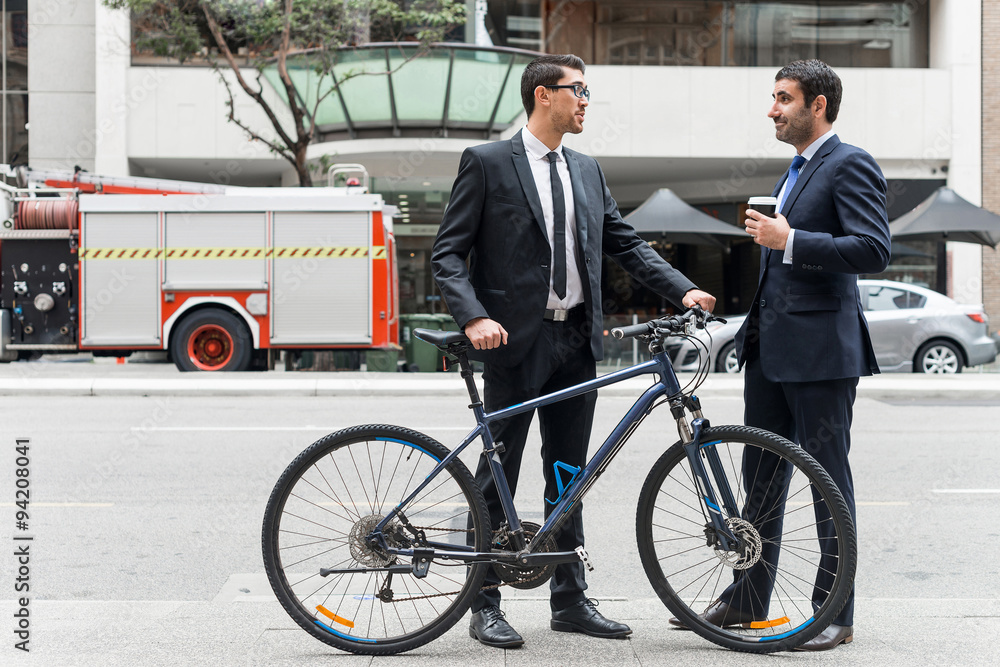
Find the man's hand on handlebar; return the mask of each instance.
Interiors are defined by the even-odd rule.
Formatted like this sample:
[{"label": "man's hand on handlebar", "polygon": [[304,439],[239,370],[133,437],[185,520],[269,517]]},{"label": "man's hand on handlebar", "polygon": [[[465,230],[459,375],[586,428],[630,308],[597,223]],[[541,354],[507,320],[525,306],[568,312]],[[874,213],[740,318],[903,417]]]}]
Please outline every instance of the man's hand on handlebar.
[{"label": "man's hand on handlebar", "polygon": [[698,289],[692,289],[685,293],[682,299],[682,304],[687,308],[691,308],[697,305],[707,312],[712,312],[716,303],[716,298],[708,293]]},{"label": "man's hand on handlebar", "polygon": [[506,345],[508,338],[508,332],[497,322],[485,317],[480,317],[470,321],[465,325],[464,332],[476,350],[486,350],[498,348],[502,344]]}]

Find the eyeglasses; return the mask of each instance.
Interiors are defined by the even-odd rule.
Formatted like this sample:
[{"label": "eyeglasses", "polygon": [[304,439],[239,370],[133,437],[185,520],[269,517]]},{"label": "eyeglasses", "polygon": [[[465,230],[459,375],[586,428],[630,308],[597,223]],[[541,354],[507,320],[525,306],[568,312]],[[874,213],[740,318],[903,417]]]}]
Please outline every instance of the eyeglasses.
[{"label": "eyeglasses", "polygon": [[574,94],[578,98],[584,98],[589,101],[590,99],[590,89],[579,84],[571,84],[569,85],[545,85],[544,87],[551,89],[556,89],[565,88],[572,89]]}]

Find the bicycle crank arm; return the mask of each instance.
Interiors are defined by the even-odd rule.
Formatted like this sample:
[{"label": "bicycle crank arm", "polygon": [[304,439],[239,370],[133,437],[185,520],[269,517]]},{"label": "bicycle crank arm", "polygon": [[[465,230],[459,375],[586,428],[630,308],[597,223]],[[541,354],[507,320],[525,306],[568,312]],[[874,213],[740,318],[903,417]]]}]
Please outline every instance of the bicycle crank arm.
[{"label": "bicycle crank arm", "polygon": [[430,549],[389,549],[389,552],[402,558],[412,558],[432,560],[452,560],[470,563],[479,562],[490,562],[514,565],[520,567],[531,567],[574,562],[579,562],[582,556],[576,551],[528,553],[502,552],[476,552]]},{"label": "bicycle crank arm", "polygon": [[583,561],[590,570],[594,568],[590,565],[585,551],[582,555],[578,550],[572,551],[528,553],[523,553],[517,554],[514,564],[523,567],[538,567],[556,564],[571,563],[579,562]]},{"label": "bicycle crank arm", "polygon": [[412,569],[412,565],[393,565],[386,567],[356,568],[321,568],[319,572],[320,576],[326,577],[332,574],[360,574],[381,572],[398,573],[409,573]]}]

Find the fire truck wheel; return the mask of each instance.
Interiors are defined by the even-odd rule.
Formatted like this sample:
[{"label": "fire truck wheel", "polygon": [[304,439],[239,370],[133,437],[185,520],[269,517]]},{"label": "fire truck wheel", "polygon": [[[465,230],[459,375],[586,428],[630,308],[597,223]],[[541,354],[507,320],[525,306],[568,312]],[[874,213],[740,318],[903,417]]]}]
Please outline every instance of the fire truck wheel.
[{"label": "fire truck wheel", "polygon": [[199,310],[185,317],[174,331],[170,348],[172,360],[180,371],[245,371],[250,367],[253,349],[250,333],[239,318],[227,311],[215,308]]}]

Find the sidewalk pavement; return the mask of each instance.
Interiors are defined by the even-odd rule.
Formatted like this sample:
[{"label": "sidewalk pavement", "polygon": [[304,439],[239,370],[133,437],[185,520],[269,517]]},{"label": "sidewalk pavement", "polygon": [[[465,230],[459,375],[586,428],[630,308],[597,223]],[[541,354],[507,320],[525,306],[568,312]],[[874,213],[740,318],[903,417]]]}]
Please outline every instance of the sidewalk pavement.
[{"label": "sidewalk pavement", "polygon": [[[550,631],[547,597],[533,590],[504,599],[503,606],[509,620],[528,642],[520,650],[503,650],[486,647],[468,637],[468,614],[440,639],[398,656],[373,657],[347,655],[308,636],[284,613],[277,601],[262,601],[270,590],[247,590],[261,598],[209,602],[155,601],[37,601],[33,612],[34,628],[30,655],[12,655],[8,664],[121,667],[140,665],[199,666],[258,665],[307,667],[312,665],[438,667],[501,667],[514,665],[557,667],[653,666],[674,667],[745,667],[759,665],[851,665],[879,667],[886,665],[992,665],[1000,611],[997,600],[915,599],[860,599],[854,643],[823,653],[785,653],[755,655],[725,650],[687,631],[677,630],[668,624],[669,612],[655,597],[628,600],[603,598],[600,609],[610,617],[628,623],[635,633],[627,640],[609,640]],[[9,646],[0,649],[2,657]]]},{"label": "sidewalk pavement", "polygon": [[[96,362],[67,360],[0,364],[0,395],[91,396],[152,395],[185,396],[321,396],[421,395],[460,396],[466,393],[464,381],[455,373],[300,372],[182,373],[170,364]],[[858,397],[884,400],[913,400],[946,399],[1000,404],[1000,374],[973,372],[952,375],[890,374],[861,378]],[[743,383],[742,375],[710,374],[698,391],[706,395],[742,395]],[[639,396],[653,379],[643,375],[600,390],[604,396]],[[691,373],[679,376],[682,387],[692,379]],[[477,383],[481,386],[481,377],[477,375]]]}]

